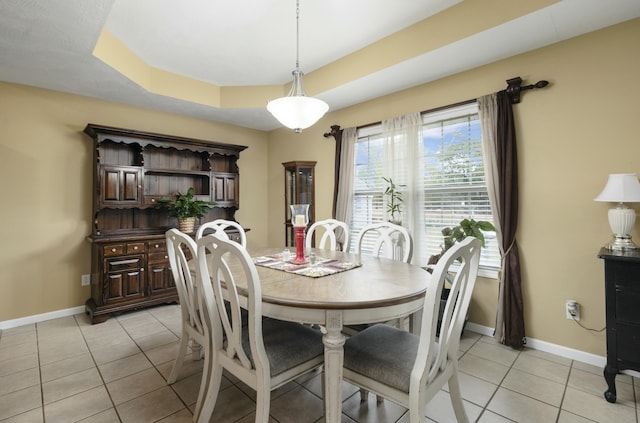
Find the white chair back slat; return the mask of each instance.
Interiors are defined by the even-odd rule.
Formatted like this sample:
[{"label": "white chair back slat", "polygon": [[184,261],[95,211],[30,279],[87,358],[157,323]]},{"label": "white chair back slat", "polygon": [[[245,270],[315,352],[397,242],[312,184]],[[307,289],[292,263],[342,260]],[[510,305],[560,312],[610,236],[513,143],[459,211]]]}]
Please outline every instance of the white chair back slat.
[{"label": "white chair back slat", "polygon": [[356,239],[356,252],[361,255],[368,247],[371,248],[371,253],[375,256],[387,258],[402,261],[407,263],[411,261],[413,250],[412,239],[406,228],[389,222],[369,224],[363,228]]},{"label": "white chair back slat", "polygon": [[[324,249],[329,249],[335,251],[348,251],[350,244],[349,226],[344,222],[334,219],[328,219],[314,222],[309,228],[306,235],[305,244],[305,248],[311,248],[314,233],[321,228],[325,230],[318,242],[316,242],[317,248]],[[327,248],[327,243],[329,244]]]},{"label": "white chair back slat", "polygon": [[246,233],[243,227],[238,222],[222,219],[217,219],[213,221],[204,223],[197,228],[196,235],[196,240],[198,240],[210,232],[226,240],[230,240],[229,236],[225,229],[230,228],[234,229],[239,232],[240,241],[240,245],[246,249]]}]

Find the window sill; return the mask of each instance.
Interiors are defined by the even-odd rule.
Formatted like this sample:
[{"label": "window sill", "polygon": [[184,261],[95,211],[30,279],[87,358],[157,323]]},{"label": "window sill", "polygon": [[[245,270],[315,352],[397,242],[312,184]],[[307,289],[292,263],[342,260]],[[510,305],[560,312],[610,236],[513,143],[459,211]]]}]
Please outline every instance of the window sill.
[{"label": "window sill", "polygon": [[486,266],[479,266],[478,276],[486,278],[498,280],[499,268],[490,267]]},{"label": "window sill", "polygon": [[[485,278],[497,280],[500,269],[498,268],[486,266],[480,266],[478,272],[478,276]],[[457,266],[453,265],[452,264],[451,269],[453,273],[457,272]],[[430,267],[434,267],[434,265],[428,265],[425,269]]]}]

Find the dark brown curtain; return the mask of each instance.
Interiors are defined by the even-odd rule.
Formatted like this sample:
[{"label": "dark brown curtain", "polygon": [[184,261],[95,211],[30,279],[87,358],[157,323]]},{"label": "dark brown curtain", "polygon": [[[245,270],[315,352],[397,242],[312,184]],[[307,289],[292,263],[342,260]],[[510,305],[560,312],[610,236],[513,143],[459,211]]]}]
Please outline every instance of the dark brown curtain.
[{"label": "dark brown curtain", "polygon": [[342,146],[342,137],[343,131],[339,125],[332,125],[330,132],[324,134],[324,138],[332,137],[335,139],[334,174],[334,190],[333,195],[332,218],[336,219],[336,209],[338,194],[338,190],[340,179],[341,154]]},{"label": "dark brown curtain", "polygon": [[516,232],[518,220],[518,163],[517,158],[516,135],[511,99],[506,90],[498,92],[496,97],[497,107],[497,156],[496,160],[499,176],[499,200],[501,213],[502,245],[504,253],[502,274],[503,294],[502,308],[504,323],[504,343],[514,348],[521,349],[525,341],[525,335],[521,281],[521,272],[518,245],[516,239]]}]

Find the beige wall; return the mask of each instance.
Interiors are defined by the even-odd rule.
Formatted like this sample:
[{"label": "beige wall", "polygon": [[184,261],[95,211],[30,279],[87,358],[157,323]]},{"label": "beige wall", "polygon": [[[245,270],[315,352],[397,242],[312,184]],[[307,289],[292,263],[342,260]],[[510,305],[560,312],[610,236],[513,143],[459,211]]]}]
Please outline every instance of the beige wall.
[{"label": "beige wall", "polygon": [[57,92],[4,83],[0,83],[0,181],[2,187],[0,205],[0,270],[0,322],[83,305],[90,294],[89,288],[80,286],[81,275],[90,273],[90,245],[84,238],[91,233],[92,141],[82,132],[87,122],[125,128],[204,139],[248,146],[239,159],[241,195],[237,219],[251,230],[248,235],[248,242],[253,245],[267,245],[265,205],[268,197],[266,181],[268,148],[267,135],[263,132],[197,120],[170,114],[140,109]]},{"label": "beige wall", "polygon": [[[453,76],[326,115],[317,125],[297,135],[283,129],[270,133],[269,166],[269,244],[283,244],[283,162],[293,160],[316,160],[316,211],[318,219],[330,217],[333,183],[334,141],[321,136],[335,123],[344,127],[356,126],[411,112],[429,109],[476,97],[505,88],[507,79],[520,75],[529,84],[545,78],[551,85],[543,90],[525,92],[515,110],[517,120],[520,188],[520,212],[518,240],[521,252],[526,334],[532,338],[600,355],[605,355],[605,334],[591,334],[565,318],[564,308],[566,299],[574,299],[582,305],[582,324],[597,329],[604,327],[603,263],[596,257],[598,250],[611,236],[607,218],[608,205],[592,201],[603,188],[609,173],[640,172],[640,140],[637,132],[640,64],[640,50],[637,45],[640,35],[640,18],[625,23]],[[471,321],[484,326],[494,327],[497,287],[496,280],[480,279],[475,290],[471,313]]]},{"label": "beige wall", "polygon": [[[522,256],[526,330],[528,337],[600,355],[605,353],[604,334],[591,334],[563,317],[565,299],[574,299],[582,304],[582,323],[592,328],[604,327],[603,265],[595,254],[611,238],[606,216],[608,205],[592,201],[603,187],[609,172],[640,172],[640,143],[637,136],[640,58],[636,40],[640,39],[640,19],[635,20],[339,111],[330,113],[317,124],[297,135],[283,129],[266,133],[0,82],[0,179],[2,185],[0,273],[0,322],[8,320],[82,305],[89,295],[88,288],[80,287],[80,275],[89,272],[89,246],[83,238],[90,233],[91,143],[81,131],[88,122],[198,138],[250,146],[241,155],[241,207],[237,217],[242,224],[251,228],[248,241],[253,245],[284,245],[284,195],[282,162],[294,160],[316,160],[316,217],[330,218],[333,184],[334,141],[323,137],[331,125],[356,126],[415,111],[442,106],[503,89],[506,79],[520,75],[528,84],[545,78],[552,83],[546,89],[523,93],[523,102],[515,107],[519,135],[520,195],[521,212],[518,239]],[[495,280],[481,279],[476,286],[470,320],[481,325],[493,327],[497,288]]]}]

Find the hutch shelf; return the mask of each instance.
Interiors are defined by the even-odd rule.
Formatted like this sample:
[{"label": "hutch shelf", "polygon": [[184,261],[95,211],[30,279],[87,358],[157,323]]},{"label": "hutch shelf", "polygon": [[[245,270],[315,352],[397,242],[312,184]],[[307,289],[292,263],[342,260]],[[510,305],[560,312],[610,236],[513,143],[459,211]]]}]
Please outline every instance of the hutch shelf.
[{"label": "hutch shelf", "polygon": [[[235,213],[239,206],[239,173],[237,161],[245,146],[218,143],[202,140],[89,124],[83,130],[93,141],[94,152],[93,229],[88,239],[92,243],[91,296],[86,302],[86,310],[94,324],[120,313],[163,303],[177,302],[178,298],[167,255],[165,233],[169,228],[177,227],[177,219],[168,217],[167,210],[157,201],[162,198],[173,198],[177,192],[185,193],[192,186],[198,199],[216,202],[217,206],[211,209],[197,224],[221,218],[235,221]],[[237,234],[229,233],[231,239],[237,239]]]}]

